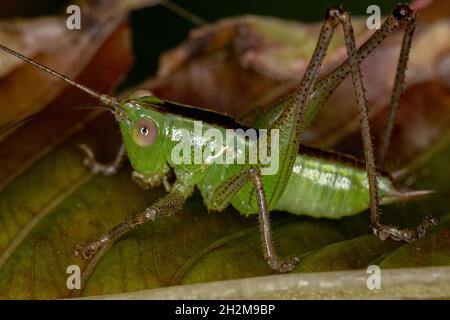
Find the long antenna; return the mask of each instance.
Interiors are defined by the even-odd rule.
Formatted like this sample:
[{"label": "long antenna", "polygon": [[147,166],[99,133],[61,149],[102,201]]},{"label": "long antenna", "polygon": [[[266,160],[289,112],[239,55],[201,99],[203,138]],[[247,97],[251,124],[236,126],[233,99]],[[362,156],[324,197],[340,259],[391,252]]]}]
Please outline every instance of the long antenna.
[{"label": "long antenna", "polygon": [[198,16],[173,2],[168,0],[161,0],[160,4],[173,12],[183,18],[184,18],[189,21],[196,26],[202,26],[207,24],[207,22]]},{"label": "long antenna", "polygon": [[23,55],[15,51],[0,44],[0,49],[9,53],[35,66],[40,69],[45,71],[62,80],[81,90],[94,97],[98,99],[105,105],[115,108],[119,107],[119,102],[117,98],[104,94],[99,93],[81,84],[76,82],[61,74]]}]

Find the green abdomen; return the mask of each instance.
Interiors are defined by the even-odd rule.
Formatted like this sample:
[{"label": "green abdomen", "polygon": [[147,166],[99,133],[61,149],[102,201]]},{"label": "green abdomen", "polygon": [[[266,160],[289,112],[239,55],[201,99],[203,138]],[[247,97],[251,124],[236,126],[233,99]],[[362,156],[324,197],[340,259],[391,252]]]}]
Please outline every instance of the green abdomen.
[{"label": "green abdomen", "polygon": [[[339,218],[359,213],[369,207],[369,197],[367,175],[363,164],[352,157],[302,146],[296,160],[287,185],[281,197],[272,210],[286,211],[293,214],[314,216],[313,217]],[[222,165],[212,165],[203,179],[198,185],[207,207],[211,210],[218,210],[214,207],[212,198],[213,190],[230,177],[239,171],[240,167],[236,166],[226,167]],[[398,190],[387,173],[381,173],[378,178],[380,205],[408,199],[414,194],[406,190]],[[243,214],[248,215],[257,213],[256,198],[253,185],[250,181],[235,195],[230,204]],[[270,191],[266,189],[266,195]]]},{"label": "green abdomen", "polygon": [[[315,217],[338,218],[358,213],[368,208],[369,204],[369,198],[367,176],[364,168],[351,163],[351,161],[338,161],[331,159],[320,159],[316,156],[312,156],[303,154],[298,154],[292,173],[287,186],[282,196],[276,206],[276,210],[281,210],[296,214],[310,215]],[[384,176],[379,176],[378,183],[381,198],[396,191],[390,179]],[[391,201],[381,201],[385,203]]]}]

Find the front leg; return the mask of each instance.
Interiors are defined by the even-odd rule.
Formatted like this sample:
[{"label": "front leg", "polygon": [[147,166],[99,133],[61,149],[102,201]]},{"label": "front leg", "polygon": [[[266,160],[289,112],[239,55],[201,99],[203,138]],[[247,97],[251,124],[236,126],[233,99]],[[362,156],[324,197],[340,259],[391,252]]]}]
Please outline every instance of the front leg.
[{"label": "front leg", "polygon": [[110,164],[105,164],[101,163],[96,160],[94,152],[91,148],[84,144],[79,145],[79,147],[85,156],[83,163],[91,172],[93,174],[102,174],[106,176],[111,176],[116,174],[123,163],[126,157],[125,147],[123,143],[122,143],[115,157],[114,161]]},{"label": "front leg", "polygon": [[154,221],[158,218],[172,215],[181,210],[188,197],[192,194],[194,187],[175,182],[171,191],[171,192],[159,200],[153,205],[144,211],[133,216],[120,223],[98,238],[98,239],[86,244],[82,243],[78,245],[74,253],[75,256],[81,256],[86,259],[90,259],[97,252],[103,247],[114,242],[126,233],[150,221]]}]

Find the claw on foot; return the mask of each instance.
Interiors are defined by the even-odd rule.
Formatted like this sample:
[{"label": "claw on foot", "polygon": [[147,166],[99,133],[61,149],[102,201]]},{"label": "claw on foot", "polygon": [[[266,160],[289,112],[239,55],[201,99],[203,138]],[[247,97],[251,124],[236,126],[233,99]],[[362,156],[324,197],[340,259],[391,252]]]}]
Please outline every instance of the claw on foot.
[{"label": "claw on foot", "polygon": [[431,226],[437,226],[439,222],[439,218],[431,216],[427,216],[415,229],[399,229],[398,227],[380,224],[372,228],[374,233],[374,234],[378,236],[381,240],[385,240],[390,238],[396,241],[404,241],[408,243],[423,237],[426,233],[426,229]]},{"label": "claw on foot", "polygon": [[284,273],[292,271],[296,266],[299,262],[300,260],[299,258],[294,256],[294,257],[291,258],[287,260],[279,261],[278,260],[276,261],[268,262],[271,267],[281,273]]},{"label": "claw on foot", "polygon": [[96,252],[98,251],[101,246],[101,245],[98,241],[94,241],[94,242],[86,244],[85,243],[81,243],[77,245],[76,249],[73,253],[75,257],[81,256],[82,257],[87,260],[91,259]]}]

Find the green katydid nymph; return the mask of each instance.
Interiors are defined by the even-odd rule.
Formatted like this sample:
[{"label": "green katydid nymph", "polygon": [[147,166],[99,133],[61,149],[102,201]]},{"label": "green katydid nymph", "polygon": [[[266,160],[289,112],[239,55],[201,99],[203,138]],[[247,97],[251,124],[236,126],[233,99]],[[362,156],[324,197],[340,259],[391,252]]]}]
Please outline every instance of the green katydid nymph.
[{"label": "green katydid nymph", "polygon": [[[132,176],[142,187],[151,187],[162,183],[167,191],[166,195],[151,206],[121,223],[90,243],[78,245],[74,253],[88,259],[132,229],[161,217],[172,215],[182,210],[184,204],[197,187],[208,210],[219,211],[231,205],[244,215],[258,214],[262,248],[266,260],[270,267],[280,272],[291,271],[300,260],[296,257],[283,259],[276,254],[269,216],[270,211],[279,210],[316,217],[336,218],[356,214],[370,207],[371,229],[379,238],[410,242],[424,235],[426,227],[438,224],[438,219],[428,216],[414,231],[381,224],[379,205],[416,198],[429,193],[428,191],[411,191],[398,188],[389,174],[376,168],[365,93],[360,66],[360,62],[399,26],[405,29],[391,102],[391,110],[380,158],[384,156],[391,134],[399,98],[402,92],[407,60],[415,27],[416,14],[406,5],[398,5],[374,34],[357,50],[349,14],[339,6],[328,6],[318,41],[310,62],[295,91],[282,99],[264,114],[244,125],[226,116],[214,112],[160,99],[150,94],[141,93],[124,100],[98,93],[4,46],[0,48],[42,69],[99,99],[103,106],[113,113],[120,127],[124,143],[112,164],[106,165],[97,162],[92,150],[84,144],[82,148],[86,155],[85,164],[92,172],[110,175],[116,173],[127,154],[134,171]],[[346,156],[305,147],[300,144],[302,132],[333,91],[349,73],[352,78],[355,96],[359,110],[365,162]],[[266,158],[255,161],[233,162],[214,161],[232,151],[236,154],[249,156],[252,145],[260,141],[260,136],[252,139],[236,133],[232,136],[240,141],[224,139],[205,139],[204,130],[214,129],[216,133],[225,137],[231,131],[239,128],[243,131],[250,128],[276,133],[276,135],[267,134],[267,155],[276,156],[277,164],[269,174],[267,170],[270,165]],[[335,29],[340,25],[343,27],[348,59],[321,80],[316,78]],[[211,157],[202,157],[200,162],[181,157],[186,161],[174,161],[174,150],[192,153],[209,149]],[[166,177],[172,170],[176,178],[172,185]],[[200,123],[204,129],[199,132],[196,128]],[[233,153],[230,159],[237,160]]]}]

